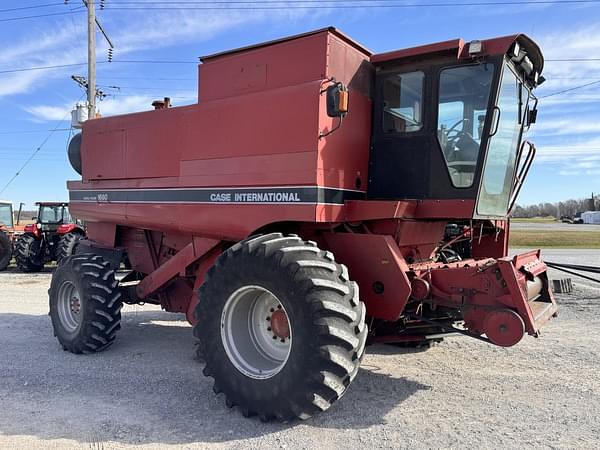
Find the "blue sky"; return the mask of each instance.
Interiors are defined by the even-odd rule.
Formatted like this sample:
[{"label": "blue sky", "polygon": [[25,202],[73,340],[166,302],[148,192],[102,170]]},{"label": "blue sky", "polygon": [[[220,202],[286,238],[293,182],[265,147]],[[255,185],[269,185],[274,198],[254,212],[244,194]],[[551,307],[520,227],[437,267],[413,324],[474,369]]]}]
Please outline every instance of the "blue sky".
[{"label": "blue sky", "polygon": [[[303,5],[340,5],[335,3],[310,3],[288,2],[285,9],[253,10],[186,10],[152,9],[151,2],[144,9],[99,11],[99,17],[116,46],[114,60],[172,60],[195,61],[198,56],[333,25],[375,52],[381,52],[460,37],[470,40],[523,32],[536,39],[548,59],[599,58],[592,62],[546,62],[545,76],[549,80],[536,92],[539,97],[600,79],[600,3],[399,8],[368,8],[374,1],[352,2],[360,8],[297,8]],[[86,66],[59,69],[0,74],[0,190],[54,128],[59,128],[33,160],[0,196],[14,202],[26,202],[30,207],[36,200],[63,200],[67,198],[65,180],[77,178],[67,162],[65,148],[69,137],[68,122],[60,122],[84,92],[69,78],[72,74],[87,75]],[[538,146],[538,156],[518,202],[524,204],[586,197],[593,191],[600,193],[600,84],[540,100],[538,121],[529,136]],[[65,6],[61,0],[0,1],[0,10],[54,3],[52,7],[0,12],[0,71],[26,67],[80,63],[86,60],[86,17],[78,0],[72,0]],[[196,102],[197,68],[195,64],[140,64],[115,62],[98,66],[98,84],[109,96],[98,105],[103,115],[148,109],[153,99],[170,96],[176,106]],[[72,11],[69,15],[1,22],[5,18]],[[98,33],[98,61],[106,60],[106,46]],[[106,0],[106,6],[116,6],[126,0]],[[432,3],[399,0],[395,3]],[[378,4],[394,3],[384,0]]]}]

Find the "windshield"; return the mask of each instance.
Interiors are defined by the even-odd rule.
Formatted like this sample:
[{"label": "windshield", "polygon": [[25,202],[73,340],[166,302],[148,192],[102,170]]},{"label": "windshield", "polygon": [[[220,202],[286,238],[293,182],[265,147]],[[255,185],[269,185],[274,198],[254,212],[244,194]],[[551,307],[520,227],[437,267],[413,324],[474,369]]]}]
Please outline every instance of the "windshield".
[{"label": "windshield", "polygon": [[[41,206],[39,214],[39,221],[42,223],[57,223],[63,221],[63,214],[64,206]],[[65,215],[64,219],[68,219],[68,211],[65,211]]]},{"label": "windshield", "polygon": [[454,186],[464,188],[472,186],[480,150],[482,134],[488,110],[490,89],[494,73],[494,65],[485,63],[476,65],[455,67],[442,70],[440,75],[437,134],[440,145],[443,152],[452,182]]},{"label": "windshield", "polygon": [[0,205],[0,226],[5,226],[11,228],[12,228],[13,224],[12,209],[11,205],[1,204]]},{"label": "windshield", "polygon": [[495,112],[482,181],[478,198],[477,213],[484,216],[505,216],[507,212],[509,199],[513,186],[516,155],[521,135],[522,124],[527,102],[527,92],[509,66],[505,62],[504,66],[497,105]]}]

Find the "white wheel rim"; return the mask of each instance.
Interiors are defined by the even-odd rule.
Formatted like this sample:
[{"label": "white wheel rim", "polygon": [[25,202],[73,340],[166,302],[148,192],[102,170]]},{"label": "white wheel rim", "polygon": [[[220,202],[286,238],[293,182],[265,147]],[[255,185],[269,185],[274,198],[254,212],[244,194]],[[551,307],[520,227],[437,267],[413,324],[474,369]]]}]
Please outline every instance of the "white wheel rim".
[{"label": "white wheel rim", "polygon": [[59,288],[57,305],[58,315],[61,323],[67,332],[71,333],[75,331],[79,328],[81,321],[81,300],[77,289],[73,283],[69,281],[64,281]]},{"label": "white wheel rim", "polygon": [[243,374],[254,379],[264,379],[271,378],[282,370],[290,355],[292,340],[292,332],[287,313],[280,301],[273,293],[263,287],[251,285],[240,288],[230,295],[225,304],[221,318],[221,337],[226,352],[233,365]]}]

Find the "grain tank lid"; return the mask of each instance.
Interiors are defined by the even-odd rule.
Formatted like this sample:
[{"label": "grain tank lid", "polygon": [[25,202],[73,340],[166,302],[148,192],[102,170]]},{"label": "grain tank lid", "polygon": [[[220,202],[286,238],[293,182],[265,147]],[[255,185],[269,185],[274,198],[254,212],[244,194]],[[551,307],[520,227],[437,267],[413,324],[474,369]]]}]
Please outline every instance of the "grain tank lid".
[{"label": "grain tank lid", "polygon": [[330,33],[341,39],[345,42],[368,56],[372,55],[371,51],[349,37],[333,26],[312,31],[262,43],[217,53],[200,57],[200,61],[203,63],[211,62],[217,59],[265,47],[276,45],[282,43],[299,39],[306,37],[323,33]]}]

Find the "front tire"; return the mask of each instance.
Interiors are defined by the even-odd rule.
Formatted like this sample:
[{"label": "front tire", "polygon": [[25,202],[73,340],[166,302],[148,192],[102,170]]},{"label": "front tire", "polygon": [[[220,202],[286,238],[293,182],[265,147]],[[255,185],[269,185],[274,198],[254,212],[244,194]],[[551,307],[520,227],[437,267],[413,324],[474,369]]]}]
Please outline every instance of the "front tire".
[{"label": "front tire", "polygon": [[305,419],[329,408],[331,404],[343,396],[352,380],[356,377],[364,352],[367,333],[364,304],[358,300],[358,285],[349,280],[346,267],[337,263],[330,252],[320,250],[315,243],[291,236],[274,233],[267,235],[254,237],[236,244],[221,255],[209,271],[200,290],[200,301],[196,310],[197,324],[193,331],[200,341],[200,349],[206,362],[204,374],[214,378],[214,392],[224,392],[227,406],[238,405],[245,416],[258,415],[265,421],[275,419],[287,421],[297,418]]},{"label": "front tire", "polygon": [[112,344],[120,327],[122,302],[118,283],[108,261],[97,255],[87,253],[66,257],[53,274],[49,294],[50,315],[55,335],[64,349],[76,354],[102,351]]},{"label": "front tire", "polygon": [[42,244],[41,239],[38,239],[31,235],[27,234],[22,234],[17,240],[15,247],[15,259],[18,269],[23,272],[38,272],[42,270],[44,266],[43,261],[43,257],[41,254],[41,246]]}]

